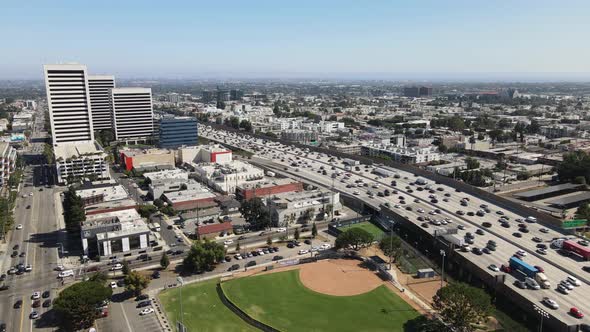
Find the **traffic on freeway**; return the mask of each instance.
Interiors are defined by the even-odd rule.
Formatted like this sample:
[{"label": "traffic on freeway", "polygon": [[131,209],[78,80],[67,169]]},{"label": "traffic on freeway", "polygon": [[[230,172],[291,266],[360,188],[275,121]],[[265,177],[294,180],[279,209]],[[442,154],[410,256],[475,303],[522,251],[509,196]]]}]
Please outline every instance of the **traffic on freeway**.
[{"label": "traffic on freeway", "polygon": [[[336,157],[245,135],[200,126],[200,134],[209,139],[255,153],[252,162],[307,180],[355,197],[378,209],[389,209],[411,221],[432,235],[445,229],[457,229],[457,237],[465,242],[457,246],[457,252],[488,272],[490,276],[505,273],[507,285],[530,301],[532,305],[545,306],[550,315],[569,325],[579,324],[580,320],[569,311],[573,308],[585,313],[590,313],[590,304],[580,299],[590,298],[590,282],[589,263],[580,257],[560,249],[560,242],[554,239],[570,238],[575,242],[586,244],[582,240],[545,227],[534,218],[509,211],[474,196],[397,169],[376,165],[361,165],[357,162]],[[510,267],[510,260],[513,256],[523,260],[531,266],[536,267],[534,271]],[[550,286],[546,288],[534,286],[542,283],[545,276]],[[546,298],[555,302],[559,308],[548,307]]]}]

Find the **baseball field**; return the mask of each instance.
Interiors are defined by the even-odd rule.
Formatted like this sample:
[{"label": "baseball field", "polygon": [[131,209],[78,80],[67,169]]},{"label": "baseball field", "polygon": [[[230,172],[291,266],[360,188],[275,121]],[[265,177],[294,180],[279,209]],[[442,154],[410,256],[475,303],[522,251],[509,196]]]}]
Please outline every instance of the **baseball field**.
[{"label": "baseball field", "polygon": [[[221,286],[226,297],[249,316],[280,331],[339,331],[408,331],[406,322],[413,320],[421,315],[401,298],[389,289],[389,285],[372,272],[363,267],[359,260],[324,260],[319,262],[286,267],[268,272],[260,271],[251,275],[224,281]],[[215,289],[218,279],[205,282],[186,285],[182,291],[182,296],[185,324],[189,331],[255,331],[255,329],[243,321],[222,303]],[[179,288],[167,290],[159,295],[171,325],[180,319],[180,299]]]}]

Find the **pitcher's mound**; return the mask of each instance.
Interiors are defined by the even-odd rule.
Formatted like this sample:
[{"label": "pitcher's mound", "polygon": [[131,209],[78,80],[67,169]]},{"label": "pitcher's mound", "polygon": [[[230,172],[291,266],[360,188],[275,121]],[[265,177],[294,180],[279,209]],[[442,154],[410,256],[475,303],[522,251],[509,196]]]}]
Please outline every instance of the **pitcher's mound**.
[{"label": "pitcher's mound", "polygon": [[383,284],[383,281],[373,272],[360,266],[362,262],[358,260],[335,259],[337,260],[322,260],[314,263],[302,264],[299,273],[301,282],[310,289],[317,292],[337,296],[349,296],[356,295],[368,292]]}]

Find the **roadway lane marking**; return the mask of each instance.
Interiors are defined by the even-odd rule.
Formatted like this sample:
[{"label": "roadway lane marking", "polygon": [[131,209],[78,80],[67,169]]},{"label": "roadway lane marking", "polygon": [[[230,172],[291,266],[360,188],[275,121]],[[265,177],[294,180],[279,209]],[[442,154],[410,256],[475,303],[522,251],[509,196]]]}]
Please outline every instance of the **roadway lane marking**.
[{"label": "roadway lane marking", "polygon": [[21,314],[19,326],[19,331],[22,332],[22,328],[24,315],[25,301],[23,297],[23,302],[21,308]]},{"label": "roadway lane marking", "polygon": [[125,310],[122,303],[119,303],[119,304],[121,307],[122,313],[126,323],[129,332],[132,332],[132,329],[130,325],[129,321],[125,312]]}]

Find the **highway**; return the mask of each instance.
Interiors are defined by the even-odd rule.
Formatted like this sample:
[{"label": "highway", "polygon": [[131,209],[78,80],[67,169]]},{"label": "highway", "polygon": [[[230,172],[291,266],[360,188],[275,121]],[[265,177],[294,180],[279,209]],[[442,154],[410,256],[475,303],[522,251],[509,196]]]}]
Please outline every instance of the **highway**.
[{"label": "highway", "polygon": [[[464,193],[457,192],[452,188],[430,182],[435,188],[435,192],[431,193],[427,190],[419,191],[414,183],[417,178],[412,174],[395,169],[390,169],[399,174],[399,178],[389,177],[380,177],[372,173],[374,166],[360,165],[359,170],[346,171],[342,161],[327,155],[307,151],[273,142],[268,142],[245,135],[241,136],[219,130],[212,131],[200,126],[200,135],[212,140],[254,152],[258,158],[253,157],[252,162],[279,169],[294,176],[331,187],[342,193],[352,194],[372,206],[377,207],[388,202],[392,209],[418,225],[423,223],[416,218],[429,216],[435,219],[449,219],[453,222],[447,225],[435,226],[431,225],[425,230],[432,234],[438,229],[455,228],[460,224],[465,226],[466,230],[459,230],[458,234],[473,233],[479,228],[485,231],[484,235],[476,235],[474,246],[483,248],[490,238],[497,242],[497,250],[480,256],[470,252],[466,253],[459,252],[485,271],[490,264],[498,265],[507,264],[509,258],[519,250],[525,250],[528,254],[524,260],[533,265],[542,266],[552,285],[552,289],[542,290],[522,290],[513,285],[515,277],[508,274],[506,281],[514,291],[526,297],[532,303],[544,307],[540,300],[546,296],[552,298],[561,306],[558,310],[546,309],[549,314],[569,325],[580,324],[581,320],[574,318],[566,312],[574,306],[589,314],[590,304],[579,299],[590,298],[589,274],[581,269],[589,263],[562,256],[553,249],[548,249],[547,256],[536,253],[536,243],[532,241],[533,236],[540,237],[548,247],[550,239],[566,235],[550,230],[548,234],[540,231],[543,225],[525,222],[529,231],[518,238],[513,235],[518,229],[516,218],[526,218]],[[558,293],[554,287],[569,274],[572,274],[582,281],[582,286],[576,288],[568,295]],[[481,204],[486,204],[491,211],[483,216],[460,216],[456,212],[460,210],[466,213],[479,211]],[[501,227],[498,221],[501,216],[496,211],[500,211],[509,218],[510,228]],[[376,193],[385,189],[398,190],[397,194],[381,197]],[[469,198],[468,206],[461,206],[461,198]],[[439,203],[432,203],[428,195],[435,195]],[[428,213],[438,208],[441,213],[434,216]],[[484,222],[489,222],[492,226],[487,228],[480,226]],[[335,172],[343,173],[332,180],[331,176]],[[487,270],[491,276],[500,273]],[[390,184],[394,180],[398,182],[395,187]],[[406,204],[400,204],[400,195]],[[359,181],[362,180],[361,186],[357,186]],[[369,197],[369,190],[374,194]],[[417,212],[421,208],[423,213]],[[323,169],[327,174],[323,175]]]}]

